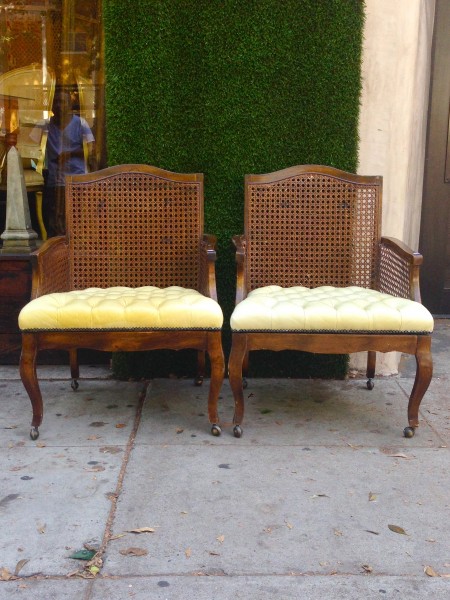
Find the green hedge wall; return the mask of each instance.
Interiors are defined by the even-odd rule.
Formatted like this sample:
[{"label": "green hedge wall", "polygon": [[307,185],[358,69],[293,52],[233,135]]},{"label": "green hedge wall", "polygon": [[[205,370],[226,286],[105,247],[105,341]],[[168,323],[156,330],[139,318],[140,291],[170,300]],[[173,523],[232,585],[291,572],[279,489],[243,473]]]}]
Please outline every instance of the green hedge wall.
[{"label": "green hedge wall", "polygon": [[[348,171],[356,170],[358,141],[357,136],[360,90],[360,68],[364,5],[360,0],[199,0],[104,0],[107,138],[109,164],[146,163],[174,171],[205,173],[205,230],[219,238],[217,270],[219,299],[228,322],[234,302],[235,270],[231,236],[243,231],[243,180],[246,173],[269,172],[297,164],[314,163],[332,165]],[[279,358],[281,374],[303,376],[339,376],[345,373],[346,359],[316,356],[315,361],[296,352],[294,361]],[[146,369],[146,361],[136,357],[118,366],[119,375]],[[230,343],[225,330],[225,348]]]}]

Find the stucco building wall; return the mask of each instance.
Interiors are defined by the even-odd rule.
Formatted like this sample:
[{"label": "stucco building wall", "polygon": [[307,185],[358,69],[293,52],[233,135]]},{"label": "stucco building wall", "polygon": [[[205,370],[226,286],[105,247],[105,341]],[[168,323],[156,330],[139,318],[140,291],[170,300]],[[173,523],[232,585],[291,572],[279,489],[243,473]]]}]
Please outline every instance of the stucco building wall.
[{"label": "stucco building wall", "polygon": [[[366,0],[366,20],[364,32],[362,73],[363,81],[359,129],[360,144],[358,173],[384,176],[382,234],[397,237],[417,250],[419,237],[430,73],[435,0]],[[378,354],[377,361],[377,373],[386,375],[397,373],[400,353]],[[365,370],[366,353],[359,353],[351,356],[351,369]]]}]

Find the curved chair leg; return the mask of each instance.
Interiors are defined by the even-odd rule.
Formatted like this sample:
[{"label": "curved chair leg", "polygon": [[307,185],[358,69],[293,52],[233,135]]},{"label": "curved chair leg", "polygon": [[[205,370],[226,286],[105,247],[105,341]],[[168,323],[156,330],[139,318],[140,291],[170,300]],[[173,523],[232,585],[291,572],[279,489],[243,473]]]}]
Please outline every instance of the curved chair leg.
[{"label": "curved chair leg", "polygon": [[374,386],[373,380],[375,376],[376,362],[376,351],[368,351],[367,362],[367,366],[366,375],[368,379],[366,384],[368,389],[372,390]]},{"label": "curved chair leg", "polygon": [[206,353],[203,351],[198,351],[197,356],[197,373],[196,377],[194,381],[194,385],[199,386],[201,386],[203,382],[205,374],[206,357]]},{"label": "curved chair leg", "polygon": [[71,375],[71,380],[72,378],[71,385],[72,388],[75,392],[79,386],[78,382],[79,376],[79,365],[78,360],[77,349],[70,349],[69,352],[70,367]]},{"label": "curved chair leg", "polygon": [[43,195],[42,191],[36,191],[36,213],[40,231],[42,240],[44,241],[47,240],[47,233],[44,222],[43,217]]},{"label": "curved chair leg", "polygon": [[405,437],[412,437],[414,434],[414,429],[418,427],[419,423],[418,415],[421,402],[423,397],[429,386],[432,377],[433,367],[431,349],[431,336],[418,336],[416,355],[415,353],[417,367],[415,379],[412,391],[409,399],[408,410],[408,418],[409,426],[404,430]]},{"label": "curved chair leg", "polygon": [[20,374],[22,381],[31,401],[33,416],[31,425],[30,436],[33,440],[37,439],[39,435],[39,428],[43,419],[43,406],[42,397],[39,386],[36,369],[37,351],[37,341],[35,335],[30,333],[26,334],[22,334],[22,350],[20,360]]},{"label": "curved chair leg", "polygon": [[243,375],[243,380],[242,385],[243,389],[247,389],[248,383],[247,379],[249,368],[249,352],[246,352],[243,361],[242,371]]},{"label": "curved chair leg", "polygon": [[247,334],[233,333],[232,338],[232,345],[229,360],[229,379],[234,398],[235,406],[235,410],[233,420],[235,437],[241,437],[242,431],[240,425],[243,419],[244,413],[243,376],[242,375],[243,365],[246,355],[248,356],[247,347]]},{"label": "curved chair leg", "polygon": [[221,332],[208,332],[208,350],[211,366],[211,375],[208,402],[208,414],[211,425],[211,433],[218,437],[221,433],[221,429],[219,424],[218,405],[218,400],[224,377],[225,371],[225,363],[221,339]]}]

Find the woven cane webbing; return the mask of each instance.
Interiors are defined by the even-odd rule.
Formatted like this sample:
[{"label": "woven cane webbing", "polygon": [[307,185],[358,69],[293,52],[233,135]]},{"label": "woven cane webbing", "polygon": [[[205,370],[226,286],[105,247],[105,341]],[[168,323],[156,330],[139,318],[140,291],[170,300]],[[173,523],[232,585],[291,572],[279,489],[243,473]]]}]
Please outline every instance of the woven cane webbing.
[{"label": "woven cane webbing", "polygon": [[311,287],[326,285],[341,287],[352,285],[371,288],[375,282],[375,263],[380,235],[381,201],[382,178],[358,176],[327,167],[309,166],[295,167],[263,176],[251,175],[246,177],[245,231],[247,242],[246,263],[248,291],[259,287],[274,284],[286,287],[296,285]]},{"label": "woven cane webbing", "polygon": [[160,287],[175,285],[196,289],[198,284],[200,238],[203,231],[203,176],[177,174],[142,165],[125,165],[110,168],[87,175],[68,177],[66,185],[66,216],[69,241],[71,288],[76,289],[97,287],[154,285]]},{"label": "woven cane webbing", "polygon": [[403,258],[396,253],[388,246],[380,244],[379,283],[379,291],[408,299],[411,297],[410,286],[410,262],[405,258]]},{"label": "woven cane webbing", "polygon": [[51,251],[42,253],[40,257],[40,268],[43,273],[51,273],[51,277],[44,277],[38,283],[34,291],[37,296],[41,296],[47,294],[55,292],[64,292],[70,290],[69,279],[69,266],[68,245],[62,242],[53,246]]}]

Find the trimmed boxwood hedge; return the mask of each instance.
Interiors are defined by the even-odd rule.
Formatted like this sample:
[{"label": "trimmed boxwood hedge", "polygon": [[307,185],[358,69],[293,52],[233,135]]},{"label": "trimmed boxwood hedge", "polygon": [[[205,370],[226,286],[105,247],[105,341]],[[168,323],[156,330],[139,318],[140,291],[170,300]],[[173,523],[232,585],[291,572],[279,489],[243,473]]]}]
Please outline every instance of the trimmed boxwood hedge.
[{"label": "trimmed boxwood hedge", "polygon": [[[269,172],[297,164],[315,163],[331,165],[349,171],[356,171],[358,142],[357,133],[361,79],[360,70],[364,8],[363,0],[174,0],[104,0],[107,139],[109,164],[145,163],[180,172],[203,172],[205,176],[205,231],[218,235],[218,293],[227,324],[234,303],[235,269],[231,236],[243,231],[243,182],[245,174]],[[253,352],[251,362],[255,374],[336,377],[346,374],[347,357],[307,356],[295,352],[287,361],[285,355],[258,360]],[[167,364],[156,368],[154,358],[120,356],[113,361],[117,375],[152,376],[171,368]],[[178,360],[178,371],[190,371],[194,361]],[[229,330],[225,327],[225,349],[229,347]]]}]

